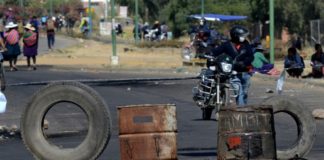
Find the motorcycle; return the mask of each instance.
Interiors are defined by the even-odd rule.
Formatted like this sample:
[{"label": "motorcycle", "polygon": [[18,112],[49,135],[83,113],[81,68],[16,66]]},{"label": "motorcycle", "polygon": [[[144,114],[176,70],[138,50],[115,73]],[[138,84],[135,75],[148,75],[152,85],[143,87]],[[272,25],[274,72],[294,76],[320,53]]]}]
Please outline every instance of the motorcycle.
[{"label": "motorcycle", "polygon": [[208,52],[209,54],[211,50],[214,46],[214,44],[209,40],[210,36],[209,33],[206,33],[202,31],[199,31],[195,37],[193,45],[196,51],[195,59],[196,58],[204,58],[204,57]]},{"label": "motorcycle", "polygon": [[223,107],[228,106],[232,102],[231,98],[237,97],[237,91],[239,87],[234,83],[230,83],[237,73],[233,69],[233,62],[232,58],[227,55],[223,54],[217,57],[213,57],[208,55],[203,56],[207,59],[207,68],[202,68],[200,75],[200,79],[197,85],[193,89],[193,99],[198,107],[200,107],[202,111],[202,120],[210,120],[213,110],[216,109],[216,121],[218,118],[218,112],[222,106]]},{"label": "motorcycle", "polygon": [[191,42],[185,45],[182,50],[182,56],[184,60],[189,61],[192,59],[196,58],[205,59],[204,56],[209,53],[212,49],[227,41],[227,38],[224,36],[217,34],[219,35],[214,35],[212,36],[200,31],[201,32],[196,33],[192,33],[190,39],[192,39]]},{"label": "motorcycle", "polygon": [[156,36],[156,32],[158,32],[158,29],[148,29],[146,30],[147,34],[144,35],[144,39],[147,41],[159,41],[160,39],[160,37]]}]

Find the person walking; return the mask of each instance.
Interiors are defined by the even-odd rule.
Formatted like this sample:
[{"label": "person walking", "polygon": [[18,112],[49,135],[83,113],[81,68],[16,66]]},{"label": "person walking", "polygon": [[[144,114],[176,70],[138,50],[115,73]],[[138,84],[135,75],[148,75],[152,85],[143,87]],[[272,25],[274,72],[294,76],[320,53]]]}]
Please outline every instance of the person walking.
[{"label": "person walking", "polygon": [[[35,32],[35,28],[29,23],[24,26],[25,30],[23,37],[23,52],[25,57],[26,55],[27,59],[27,64],[28,70],[36,70],[36,57],[38,53],[37,48],[37,33]],[[33,63],[32,67],[30,61],[30,60],[32,59]]]},{"label": "person walking", "polygon": [[5,27],[7,30],[4,35],[5,39],[6,49],[7,47],[7,52],[8,53],[4,54],[4,59],[9,61],[10,69],[10,71],[16,71],[18,70],[16,66],[17,61],[17,57],[21,54],[19,43],[19,39],[20,39],[18,31],[18,25],[13,22],[9,22]]},{"label": "person walking", "polygon": [[88,20],[84,17],[83,19],[82,17],[81,23],[79,27],[81,31],[81,32],[83,35],[85,39],[88,35],[89,29],[88,23]]},{"label": "person walking", "polygon": [[47,21],[46,26],[47,37],[48,43],[48,49],[51,50],[52,50],[53,47],[55,42],[55,23],[53,19],[51,18],[50,17]]},{"label": "person walking", "polygon": [[39,22],[36,16],[33,16],[30,21],[29,23],[35,28],[35,32],[37,33],[37,42],[38,44],[39,36]]}]

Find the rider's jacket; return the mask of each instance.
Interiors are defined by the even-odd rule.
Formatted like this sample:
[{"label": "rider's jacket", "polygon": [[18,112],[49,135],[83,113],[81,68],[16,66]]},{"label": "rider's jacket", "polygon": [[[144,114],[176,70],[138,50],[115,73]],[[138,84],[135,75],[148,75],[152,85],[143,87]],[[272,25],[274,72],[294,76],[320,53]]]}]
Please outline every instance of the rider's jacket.
[{"label": "rider's jacket", "polygon": [[253,51],[252,53],[252,48],[248,41],[246,41],[240,44],[241,45],[236,45],[230,41],[227,41],[218,47],[213,49],[212,50],[211,52],[212,56],[216,57],[223,53],[228,55],[232,58],[234,59],[234,67],[233,69],[238,72],[248,72],[251,70],[252,62],[254,58]]}]

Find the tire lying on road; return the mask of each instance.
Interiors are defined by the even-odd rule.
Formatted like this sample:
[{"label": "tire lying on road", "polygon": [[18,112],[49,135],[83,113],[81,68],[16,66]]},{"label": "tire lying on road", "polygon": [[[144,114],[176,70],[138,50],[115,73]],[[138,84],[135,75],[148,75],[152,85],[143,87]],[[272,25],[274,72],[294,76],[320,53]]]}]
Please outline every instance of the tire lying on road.
[{"label": "tire lying on road", "polygon": [[[76,82],[55,82],[57,83],[50,84],[41,89],[35,94],[27,105],[21,119],[21,131],[23,140],[28,150],[31,151],[36,159],[57,160],[89,160],[96,159],[103,151],[109,141],[111,133],[110,132],[111,125],[110,116],[107,105],[105,103],[98,93],[91,88],[83,84]],[[75,104],[82,109],[88,118],[88,124],[89,126],[87,134],[83,141],[76,148],[61,148],[48,142],[43,132],[43,121],[47,112],[56,104],[61,102],[69,102]]]},{"label": "tire lying on road", "polygon": [[272,105],[273,107],[274,114],[279,113],[286,113],[293,117],[297,125],[298,134],[298,138],[295,143],[295,145],[287,149],[283,150],[277,150],[277,159],[290,159],[296,157],[303,157],[307,155],[312,148],[316,135],[316,125],[315,120],[312,115],[310,111],[305,107],[301,101],[285,96],[278,96],[280,95],[268,98],[263,101],[263,104],[268,105]]}]

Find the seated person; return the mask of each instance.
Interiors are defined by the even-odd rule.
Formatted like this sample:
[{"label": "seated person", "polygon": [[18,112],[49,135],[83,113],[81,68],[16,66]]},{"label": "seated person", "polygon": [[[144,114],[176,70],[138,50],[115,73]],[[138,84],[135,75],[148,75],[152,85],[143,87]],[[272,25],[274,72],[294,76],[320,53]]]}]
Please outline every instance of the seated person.
[{"label": "seated person", "polygon": [[289,76],[299,78],[301,75],[303,71],[305,66],[304,63],[303,59],[297,52],[296,48],[292,47],[288,49],[288,55],[285,57],[284,66],[286,69],[289,75]]},{"label": "seated person", "polygon": [[317,78],[321,78],[323,75],[323,70],[324,58],[324,54],[322,49],[321,44],[316,44],[315,47],[316,52],[311,56],[311,62],[312,70],[312,74],[311,72],[312,77]]},{"label": "seated person", "polygon": [[263,53],[264,50],[261,44],[260,44],[255,48],[254,59],[252,63],[253,69],[256,73],[257,72],[264,74],[268,74],[268,73],[272,68],[273,70],[274,65],[269,63],[268,59],[266,59]]}]

